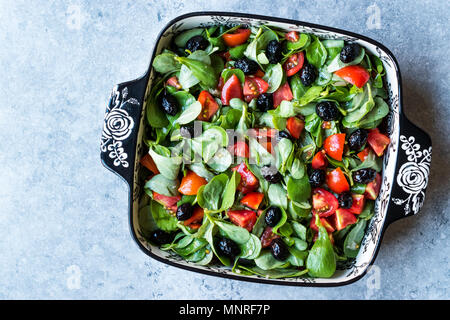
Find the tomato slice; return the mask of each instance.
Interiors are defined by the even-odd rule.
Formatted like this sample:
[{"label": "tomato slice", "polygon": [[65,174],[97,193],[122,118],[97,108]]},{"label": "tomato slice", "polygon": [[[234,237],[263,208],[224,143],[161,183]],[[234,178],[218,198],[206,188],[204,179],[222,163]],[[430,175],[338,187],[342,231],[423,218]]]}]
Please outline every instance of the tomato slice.
[{"label": "tomato slice", "polygon": [[353,198],[352,205],[348,210],[352,213],[355,214],[360,214],[362,211],[364,207],[365,203],[365,199],[364,195],[358,194],[352,194],[352,200]]},{"label": "tomato slice", "polygon": [[286,41],[287,40],[293,42],[297,42],[299,40],[299,36],[298,32],[294,31],[291,31],[285,34]]},{"label": "tomato slice", "polygon": [[253,129],[253,128],[248,130],[248,136],[256,138],[258,140],[262,140],[264,139],[269,140],[275,138],[278,132],[278,130],[271,128],[259,128]]},{"label": "tomato slice", "polygon": [[146,154],[140,159],[140,163],[152,172],[154,173],[152,174],[158,174],[160,173],[155,163],[150,155],[151,154]]},{"label": "tomato slice", "polygon": [[305,126],[305,122],[297,117],[291,117],[287,119],[286,127],[292,137],[296,139],[299,139],[302,132]]},{"label": "tomato slice", "polygon": [[[319,218],[322,225],[323,226],[324,226],[328,233],[329,232],[334,232],[335,230],[335,228],[330,224],[326,218]],[[313,231],[318,232],[318,227],[315,222],[316,219],[315,216],[314,214],[310,222],[310,227]]]},{"label": "tomato slice", "polygon": [[369,73],[366,69],[361,66],[357,65],[351,65],[335,71],[335,74],[346,81],[360,88],[366,84],[370,77]]},{"label": "tomato slice", "polygon": [[326,168],[328,164],[328,160],[325,155],[326,154],[324,150],[321,150],[313,157],[311,165],[313,169],[322,169]]},{"label": "tomato slice", "polygon": [[249,148],[246,142],[244,141],[237,141],[236,143],[228,148],[228,151],[233,155],[244,158],[248,158],[249,156]]},{"label": "tomato slice", "polygon": [[220,76],[219,79],[218,83],[217,88],[219,91],[222,91],[224,85],[224,81],[223,77]]},{"label": "tomato slice", "polygon": [[288,81],[287,81],[277,89],[273,94],[273,98],[274,108],[278,107],[283,100],[291,101],[293,99],[293,95],[290,87]]},{"label": "tomato slice", "polygon": [[182,88],[181,84],[179,82],[177,77],[175,76],[171,77],[166,81],[167,86],[168,85],[174,87],[178,90]]},{"label": "tomato slice", "polygon": [[280,238],[280,236],[272,232],[272,228],[267,226],[264,231],[261,237],[261,244],[262,248],[264,248],[269,247],[273,240],[279,238]]},{"label": "tomato slice", "polygon": [[260,94],[264,93],[268,90],[269,86],[267,82],[262,79],[258,77],[254,77],[246,76],[243,91],[243,93],[246,99],[246,101],[250,101],[254,98],[258,97]]},{"label": "tomato slice", "polygon": [[227,46],[232,47],[234,47],[244,43],[247,41],[251,34],[251,30],[247,29],[239,28],[233,33],[228,33],[223,35],[222,37]]},{"label": "tomato slice", "polygon": [[344,149],[345,139],[345,133],[341,133],[339,134],[334,134],[327,137],[324,142],[324,149],[329,156],[334,159],[340,161],[342,161],[342,157]]},{"label": "tomato slice", "polygon": [[249,231],[251,231],[257,219],[257,216],[255,212],[250,210],[239,210],[231,211],[231,210],[227,212],[227,214],[230,219],[230,221],[236,225],[246,229]]},{"label": "tomato slice", "polygon": [[203,219],[204,214],[204,210],[201,207],[197,206],[194,209],[193,214],[190,218],[184,221],[184,225],[194,229],[199,229],[197,228],[201,226],[201,223]]},{"label": "tomato slice", "polygon": [[375,153],[380,157],[382,156],[385,150],[390,143],[390,138],[385,135],[381,133],[380,133],[378,129],[373,129],[369,131],[368,137],[367,139],[368,143]]},{"label": "tomato slice", "polygon": [[242,91],[241,84],[238,78],[234,73],[226,82],[223,87],[221,95],[221,100],[223,105],[229,105],[229,101],[234,98],[238,98],[242,100],[243,99],[243,95]]},{"label": "tomato slice", "polygon": [[237,189],[241,192],[245,194],[250,192],[253,191],[258,188],[259,184],[258,180],[254,175],[247,167],[244,161],[241,164],[233,168],[232,167],[232,171],[236,171],[240,174],[241,178],[241,180],[239,184]]},{"label": "tomato slice", "polygon": [[367,146],[366,148],[362,150],[362,151],[357,154],[358,157],[363,163],[369,154],[370,149]]},{"label": "tomato slice", "polygon": [[202,177],[198,176],[195,172],[191,171],[188,171],[186,175],[182,178],[179,189],[178,190],[181,194],[188,195],[196,195],[198,191],[199,188],[203,185],[207,184],[207,181]]},{"label": "tomato slice", "polygon": [[155,192],[152,193],[154,200],[161,204],[167,209],[173,212],[176,212],[177,208],[177,202],[181,200],[181,195],[169,197]]},{"label": "tomato slice", "polygon": [[219,108],[219,106],[212,95],[211,95],[208,91],[204,90],[200,92],[198,99],[202,106],[202,110],[200,114],[198,115],[197,119],[201,121],[209,121]]},{"label": "tomato slice", "polygon": [[336,210],[335,217],[335,226],[337,230],[341,230],[345,228],[347,226],[353,224],[357,222],[357,219],[354,214],[352,214],[349,210],[342,208],[340,208]]},{"label": "tomato slice", "polygon": [[348,182],[344,174],[341,169],[341,168],[338,167],[330,172],[328,172],[326,178],[326,182],[329,188],[334,192],[339,194],[340,193],[351,190]]},{"label": "tomato slice", "polygon": [[304,54],[303,52],[299,52],[290,56],[287,61],[283,64],[283,67],[286,72],[286,74],[288,77],[293,75],[297,73],[303,66],[304,62]]},{"label": "tomato slice", "polygon": [[252,209],[257,210],[259,207],[264,197],[264,194],[259,192],[252,192],[247,194],[241,199],[240,203]]},{"label": "tomato slice", "polygon": [[375,179],[367,184],[366,187],[365,193],[364,194],[368,199],[375,200],[378,196],[381,186],[381,175],[378,173],[377,172]]},{"label": "tomato slice", "polygon": [[313,191],[312,201],[313,203],[313,207],[312,212],[319,215],[319,217],[327,217],[331,215],[335,212],[339,205],[338,200],[333,194],[321,188],[315,188]]}]

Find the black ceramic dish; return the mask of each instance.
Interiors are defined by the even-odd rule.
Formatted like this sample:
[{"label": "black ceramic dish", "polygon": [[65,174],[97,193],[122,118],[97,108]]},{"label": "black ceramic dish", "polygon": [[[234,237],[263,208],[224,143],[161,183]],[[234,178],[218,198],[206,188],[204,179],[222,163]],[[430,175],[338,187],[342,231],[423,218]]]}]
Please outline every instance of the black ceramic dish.
[{"label": "black ceramic dish", "polygon": [[[110,101],[107,107],[101,141],[101,158],[103,165],[123,178],[130,187],[129,211],[131,234],[141,249],[151,257],[165,263],[185,269],[206,274],[235,279],[265,283],[302,286],[337,286],[351,283],[361,278],[374,262],[385,230],[393,221],[418,213],[424,202],[431,160],[431,141],[428,135],[409,121],[403,111],[401,91],[401,77],[397,61],[389,50],[379,43],[366,37],[338,29],[292,20],[245,14],[218,12],[199,12],[183,15],[171,21],[161,32],[155,45],[148,70],[141,78],[116,85],[112,92]],[[172,253],[163,251],[147,242],[140,234],[138,220],[139,201],[142,190],[142,179],[139,175],[141,169],[139,160],[145,151],[142,141],[145,123],[145,98],[152,84],[154,73],[151,66],[154,57],[168,45],[174,35],[184,30],[202,26],[208,26],[218,24],[272,25],[289,31],[293,30],[315,34],[323,38],[340,39],[357,42],[382,60],[386,71],[386,86],[389,92],[389,104],[391,111],[388,117],[387,130],[392,141],[385,155],[381,190],[375,206],[375,214],[368,227],[358,257],[346,265],[341,265],[334,276],[329,279],[294,278],[282,279],[267,279],[262,277],[239,275],[221,266],[199,266],[183,260]]]}]

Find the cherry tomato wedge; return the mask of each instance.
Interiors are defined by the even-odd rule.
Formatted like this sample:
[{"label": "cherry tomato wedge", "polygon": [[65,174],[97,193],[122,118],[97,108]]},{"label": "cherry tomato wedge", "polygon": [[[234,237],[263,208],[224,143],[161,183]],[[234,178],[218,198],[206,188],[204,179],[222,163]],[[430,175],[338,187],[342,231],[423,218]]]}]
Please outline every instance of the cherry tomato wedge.
[{"label": "cherry tomato wedge", "polygon": [[158,174],[160,173],[155,163],[150,155],[151,154],[146,154],[140,159],[140,163],[152,172],[154,173],[152,174]]},{"label": "cherry tomato wedge", "polygon": [[198,116],[197,119],[201,121],[209,121],[214,114],[216,113],[219,108],[219,106],[217,102],[216,102],[214,98],[208,91],[205,90],[200,92],[198,99],[202,106],[202,110]]},{"label": "cherry tomato wedge", "polygon": [[153,199],[164,206],[167,209],[173,212],[176,212],[177,208],[177,202],[181,200],[181,195],[171,197],[167,196],[154,192],[151,194],[153,195]]},{"label": "cherry tomato wedge", "polygon": [[179,82],[177,77],[175,76],[173,76],[169,78],[166,82],[167,85],[174,87],[179,90],[180,89],[182,88],[181,84]]},{"label": "cherry tomato wedge", "polygon": [[350,190],[350,187],[348,182],[344,174],[341,169],[339,167],[327,173],[326,178],[326,182],[329,188],[329,189],[338,194]]},{"label": "cherry tomato wedge", "polygon": [[240,203],[252,209],[257,210],[259,207],[264,197],[264,194],[259,192],[252,192],[247,194],[241,199]]},{"label": "cherry tomato wedge", "polygon": [[293,95],[290,87],[288,81],[287,81],[277,89],[273,94],[273,103],[275,108],[278,107],[283,100],[291,101],[293,99]]},{"label": "cherry tomato wedge", "polygon": [[313,157],[311,165],[313,169],[322,169],[326,168],[328,164],[328,160],[325,155],[326,154],[324,150],[320,150],[322,151],[317,152],[315,156]]},{"label": "cherry tomato wedge", "polygon": [[357,154],[358,157],[363,163],[369,154],[370,149],[367,146],[366,148],[362,150],[362,151]]},{"label": "cherry tomato wedge", "polygon": [[357,222],[357,219],[354,214],[352,214],[349,210],[341,208],[340,208],[336,210],[335,217],[335,226],[337,230],[341,230],[345,228],[347,226],[353,224]]},{"label": "cherry tomato wedge", "polygon": [[385,135],[381,133],[380,133],[378,129],[373,129],[369,131],[369,132],[367,140],[368,143],[374,152],[380,157],[382,156],[385,150],[390,143],[390,138]]},{"label": "cherry tomato wedge", "polygon": [[202,177],[198,176],[195,172],[191,171],[188,171],[186,175],[182,178],[179,189],[178,190],[181,194],[188,195],[196,195],[198,191],[199,188],[203,185],[207,184],[207,181]]},{"label": "cherry tomato wedge", "polygon": [[358,194],[352,194],[352,206],[348,209],[351,213],[356,214],[360,214],[362,211],[364,207],[365,203],[365,199],[364,195]]},{"label": "cherry tomato wedge", "polygon": [[304,54],[303,52],[299,52],[290,56],[287,61],[283,64],[283,67],[286,72],[286,74],[288,77],[293,75],[297,73],[303,66],[304,62]]},{"label": "cherry tomato wedge", "polygon": [[222,38],[226,44],[226,45],[230,47],[234,47],[244,43],[248,40],[249,36],[250,38],[251,30],[249,29],[243,29],[241,28],[234,31],[236,32],[233,33],[228,33],[223,35]]},{"label": "cherry tomato wedge", "polygon": [[237,141],[234,145],[230,146],[232,148],[228,148],[228,151],[233,155],[244,158],[248,158],[249,156],[249,148],[246,142],[244,141]]},{"label": "cherry tomato wedge", "polygon": [[305,124],[304,120],[300,119],[297,117],[291,117],[287,119],[286,127],[292,137],[296,139],[299,139],[302,132],[305,126]]},{"label": "cherry tomato wedge", "polygon": [[344,149],[345,139],[345,133],[342,133],[338,134],[334,134],[327,137],[324,142],[324,150],[326,151],[327,155],[336,160],[341,161],[342,161],[342,157]]},{"label": "cherry tomato wedge", "polygon": [[264,231],[261,237],[261,244],[262,248],[265,248],[270,246],[271,242],[275,239],[280,238],[280,236],[272,232],[272,228],[267,226]]},{"label": "cherry tomato wedge", "polygon": [[241,178],[240,182],[237,189],[243,193],[245,194],[249,192],[253,191],[258,188],[259,184],[258,180],[254,175],[247,167],[244,161],[241,164],[233,168],[232,167],[232,171],[236,171],[240,174]]},{"label": "cherry tomato wedge", "polygon": [[246,229],[249,231],[251,231],[257,219],[257,216],[255,212],[250,210],[239,210],[231,211],[231,210],[227,212],[227,214],[230,219],[230,221],[236,225]]},{"label": "cherry tomato wedge", "polygon": [[234,98],[238,98],[242,100],[243,96],[241,84],[238,78],[234,73],[226,82],[223,87],[221,95],[221,100],[223,105],[229,105],[229,101]]},{"label": "cherry tomato wedge", "polygon": [[351,65],[335,71],[335,74],[346,81],[360,88],[366,84],[370,77],[370,75],[368,71],[364,68],[358,65]]},{"label": "cherry tomato wedge", "polygon": [[278,130],[271,128],[253,128],[248,130],[248,136],[256,138],[257,140],[261,140],[264,139],[269,140],[275,138],[277,134]]},{"label": "cherry tomato wedge", "polygon": [[331,215],[335,212],[339,205],[338,200],[333,194],[321,188],[314,188],[313,193],[312,199],[313,207],[312,212],[319,215],[319,217],[327,217]]},{"label": "cherry tomato wedge", "polygon": [[201,226],[201,223],[203,219],[204,214],[204,210],[201,207],[197,206],[194,209],[193,214],[190,218],[184,221],[184,225],[187,226],[192,227],[190,228],[196,229]]},{"label": "cherry tomato wedge", "polygon": [[364,194],[368,199],[375,200],[378,196],[381,186],[381,175],[378,173],[377,172],[375,179],[367,184],[366,187],[365,193]]},{"label": "cherry tomato wedge", "polygon": [[260,94],[264,93],[268,90],[269,86],[267,82],[262,79],[258,77],[252,77],[246,76],[243,91],[243,93],[246,98],[246,100],[250,101],[254,98],[258,97]]},{"label": "cherry tomato wedge", "polygon": [[294,31],[291,31],[285,34],[286,41],[287,40],[293,42],[295,42],[299,40],[299,36],[298,32]]},{"label": "cherry tomato wedge", "polygon": [[[326,218],[319,218],[322,225],[327,231],[328,232],[334,232],[335,230],[335,228],[330,224]],[[310,222],[310,227],[313,231],[318,232],[318,227],[315,222],[316,219],[315,216],[314,214]]]}]

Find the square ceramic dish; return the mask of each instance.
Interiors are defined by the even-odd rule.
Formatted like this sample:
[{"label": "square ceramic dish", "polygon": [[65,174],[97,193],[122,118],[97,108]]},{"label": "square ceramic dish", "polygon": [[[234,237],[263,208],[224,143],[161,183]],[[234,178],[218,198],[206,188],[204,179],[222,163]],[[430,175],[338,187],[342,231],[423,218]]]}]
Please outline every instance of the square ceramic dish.
[{"label": "square ceramic dish", "polygon": [[[431,141],[428,135],[409,121],[403,113],[400,73],[398,63],[390,51],[381,44],[366,37],[342,30],[291,20],[246,14],[219,12],[198,12],[180,16],[168,23],[161,32],[155,44],[148,69],[144,75],[138,79],[116,85],[113,90],[106,111],[101,141],[101,158],[103,165],[123,178],[130,187],[129,213],[131,233],[140,248],[149,256],[164,263],[200,273],[240,280],[274,284],[304,286],[334,286],[348,284],[360,279],[374,262],[384,232],[389,224],[398,219],[418,213],[424,201],[431,160]],[[167,46],[175,35],[184,30],[199,27],[205,27],[218,24],[232,25],[241,24],[251,26],[267,25],[277,27],[283,30],[314,34],[322,38],[331,39],[341,39],[358,43],[382,60],[386,73],[385,79],[388,92],[388,103],[391,110],[388,116],[388,131],[391,141],[384,158],[382,185],[375,207],[375,214],[369,224],[357,258],[344,265],[340,265],[333,278],[302,278],[268,279],[254,275],[250,276],[237,274],[222,266],[201,266],[185,261],[173,253],[163,251],[147,242],[140,234],[138,220],[139,200],[142,193],[143,182],[139,174],[141,169],[139,160],[145,151],[142,140],[146,120],[145,113],[145,99],[156,75],[151,67],[152,59]]]}]

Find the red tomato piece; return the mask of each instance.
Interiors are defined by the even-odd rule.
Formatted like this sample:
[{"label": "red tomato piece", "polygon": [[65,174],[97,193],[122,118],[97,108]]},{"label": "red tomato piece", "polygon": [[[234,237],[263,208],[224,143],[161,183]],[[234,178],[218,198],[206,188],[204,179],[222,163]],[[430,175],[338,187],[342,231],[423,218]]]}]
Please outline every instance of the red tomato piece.
[{"label": "red tomato piece", "polygon": [[365,203],[365,199],[364,195],[356,194],[352,194],[352,200],[353,198],[352,205],[348,210],[352,213],[355,214],[360,214],[362,211],[364,207]]},{"label": "red tomato piece", "polygon": [[368,136],[367,141],[370,146],[375,153],[380,157],[382,156],[385,150],[390,143],[390,138],[385,135],[381,133],[380,133],[378,129],[372,129],[374,130],[370,130]]},{"label": "red tomato piece", "polygon": [[335,71],[335,74],[346,81],[360,88],[366,84],[370,77],[369,73],[366,69],[361,66],[357,65],[351,65]]},{"label": "red tomato piece", "polygon": [[225,51],[217,53],[225,62],[225,63],[231,60],[230,57],[230,53],[228,51]]},{"label": "red tomato piece", "polygon": [[217,88],[219,91],[222,91],[224,84],[224,80],[220,75],[218,83]]},{"label": "red tomato piece", "polygon": [[255,212],[250,210],[239,210],[231,211],[231,210],[227,212],[227,214],[230,219],[230,221],[236,225],[246,229],[249,231],[251,231],[257,219],[257,216]]},{"label": "red tomato piece", "polygon": [[256,77],[263,78],[265,74],[261,69],[257,69],[259,70],[253,75]]},{"label": "red tomato piece", "polygon": [[240,203],[252,209],[257,210],[259,207],[264,197],[264,194],[259,192],[252,192],[247,194],[241,199]]},{"label": "red tomato piece", "polygon": [[168,85],[174,87],[179,90],[180,89],[182,88],[181,84],[179,82],[177,77],[175,76],[171,77],[166,81],[167,86]]},{"label": "red tomato piece", "polygon": [[291,117],[287,119],[286,127],[292,137],[296,139],[299,139],[302,132],[305,126],[305,124],[304,120],[300,119],[297,117]]},{"label": "red tomato piece", "polygon": [[311,164],[313,169],[322,169],[326,168],[328,164],[328,160],[325,155],[326,154],[324,150],[321,150],[313,157],[312,162]]},{"label": "red tomato piece", "polygon": [[246,97],[246,101],[250,101],[254,98],[258,97],[260,94],[264,93],[268,90],[269,86],[267,82],[262,79],[258,77],[252,77],[246,76],[243,91],[244,96]]},{"label": "red tomato piece", "polygon": [[249,29],[245,29],[241,28],[234,31],[236,32],[233,33],[228,33],[223,35],[222,38],[226,44],[226,45],[230,47],[234,47],[244,43],[247,41],[251,34],[251,30]]},{"label": "red tomato piece", "polygon": [[179,189],[178,190],[181,194],[188,195],[196,195],[198,191],[199,188],[204,185],[208,183],[207,182],[203,177],[198,176],[195,172],[191,171],[188,171],[186,175],[182,178]]},{"label": "red tomato piece", "polygon": [[287,40],[293,42],[297,42],[299,40],[299,36],[298,32],[294,31],[291,31],[285,34],[286,41]]},{"label": "red tomato piece", "polygon": [[239,157],[248,158],[249,156],[249,148],[246,142],[244,141],[237,141],[231,149],[232,150],[229,150],[232,155],[235,155]]},{"label": "red tomato piece", "polygon": [[347,226],[353,224],[357,222],[357,219],[354,214],[352,214],[349,210],[341,208],[340,208],[336,210],[335,215],[335,226],[337,230],[341,230],[345,228]]},{"label": "red tomato piece", "polygon": [[237,189],[241,192],[245,194],[249,192],[253,191],[258,188],[259,184],[258,180],[254,175],[247,167],[244,161],[241,164],[233,168],[232,167],[232,171],[236,171],[240,174],[241,178],[240,182]]},{"label": "red tomato piece", "polygon": [[181,200],[181,195],[169,197],[155,192],[153,192],[153,199],[164,206],[167,209],[173,212],[176,212],[177,208],[177,202]]},{"label": "red tomato piece", "polygon": [[272,145],[271,141],[259,141],[259,142],[269,153],[274,154],[273,146]]},{"label": "red tomato piece", "polygon": [[234,73],[226,82],[223,87],[221,95],[221,100],[223,105],[229,105],[229,101],[234,98],[238,98],[242,100],[243,98],[243,94],[241,84],[238,78]]},{"label": "red tomato piece", "polygon": [[345,133],[341,133],[339,134],[334,134],[327,137],[324,142],[324,149],[329,156],[334,159],[340,161],[342,161],[342,157],[344,149],[345,139]]},{"label": "red tomato piece", "polygon": [[329,188],[334,192],[339,194],[340,193],[351,190],[348,182],[344,174],[341,169],[339,167],[327,173],[326,178],[326,182]]},{"label": "red tomato piece", "polygon": [[357,154],[358,157],[363,163],[369,154],[370,149],[367,146],[366,148],[362,150],[362,151]]},{"label": "red tomato piece", "polygon": [[183,222],[185,226],[189,226],[190,228],[197,229],[201,226],[201,223],[203,219],[204,213],[204,211],[201,207],[197,206],[194,209],[193,214],[191,217]]},{"label": "red tomato piece", "polygon": [[[326,218],[319,218],[322,225],[327,231],[328,232],[334,232],[335,230],[335,228],[330,224]],[[315,222],[316,219],[315,216],[314,214],[310,222],[310,227],[313,231],[318,232],[318,227]]]},{"label": "red tomato piece", "polygon": [[293,99],[293,95],[290,87],[288,81],[287,81],[277,89],[273,94],[273,98],[274,108],[278,107],[283,100],[291,101]]},{"label": "red tomato piece", "polygon": [[204,90],[200,92],[198,99],[202,106],[202,110],[200,114],[198,115],[197,119],[201,121],[209,121],[214,114],[216,113],[219,108],[219,106],[212,95],[211,95],[208,91]]},{"label": "red tomato piece", "polygon": [[319,215],[319,217],[327,217],[331,215],[335,212],[339,205],[338,200],[333,194],[321,188],[314,188],[313,193],[312,199],[313,207],[312,212]]},{"label": "red tomato piece", "polygon": [[381,175],[378,173],[377,172],[375,179],[367,184],[366,187],[364,195],[369,199],[372,200],[376,200],[376,199],[378,196],[381,186]]},{"label": "red tomato piece", "polygon": [[140,163],[152,172],[154,173],[152,174],[158,174],[160,173],[155,163],[150,155],[151,154],[146,154],[140,159]]},{"label": "red tomato piece", "polygon": [[283,64],[283,67],[286,72],[286,74],[288,77],[293,75],[297,73],[303,66],[304,62],[304,54],[303,52],[299,52],[290,56],[287,61]]},{"label": "red tomato piece", "polygon": [[280,236],[272,232],[272,228],[267,226],[264,231],[261,237],[261,242],[262,248],[265,248],[270,246],[271,242],[275,239],[280,238]]},{"label": "red tomato piece", "polygon": [[259,128],[253,129],[253,128],[248,130],[248,136],[251,137],[258,139],[256,140],[260,140],[264,139],[269,140],[275,138],[278,132],[278,130],[271,128]]}]

